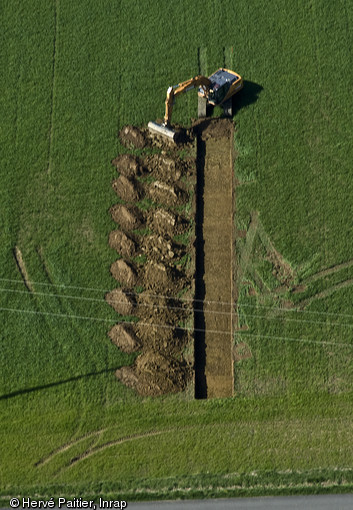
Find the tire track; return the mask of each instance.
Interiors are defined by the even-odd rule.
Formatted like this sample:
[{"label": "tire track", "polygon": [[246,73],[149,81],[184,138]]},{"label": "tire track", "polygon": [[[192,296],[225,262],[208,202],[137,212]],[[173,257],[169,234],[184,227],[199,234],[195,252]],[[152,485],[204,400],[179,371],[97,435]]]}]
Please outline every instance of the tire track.
[{"label": "tire track", "polygon": [[19,271],[22,278],[25,286],[30,292],[34,292],[34,289],[29,277],[23,258],[22,253],[18,246],[16,245],[13,251],[14,258]]},{"label": "tire track", "polygon": [[58,28],[58,6],[59,0],[54,0],[53,7],[54,5],[54,33],[53,42],[52,65],[52,82],[50,104],[50,115],[49,136],[48,153],[47,157],[48,163],[47,170],[47,174],[51,174],[52,164],[52,156],[53,136],[54,130],[53,126],[54,120],[54,109],[55,93],[56,71],[57,40]]},{"label": "tire track", "polygon": [[68,450],[83,441],[90,438],[101,434],[110,429],[111,428],[105,428],[89,433],[88,433],[73,441],[66,443],[50,453],[47,457],[42,458],[34,464],[35,467],[39,467],[44,465],[51,461],[55,456],[60,454]]},{"label": "tire track", "polygon": [[[87,450],[81,454],[71,459],[68,465],[64,466],[56,472],[55,477],[56,478],[62,474],[65,471],[75,465],[79,462],[88,458],[104,450],[127,442],[146,438],[160,435],[181,430],[176,428],[173,428],[160,431],[152,431],[144,433],[128,435],[123,437],[116,440],[109,441],[99,446],[91,448]],[[191,428],[195,426],[188,427],[184,427],[183,429],[187,428]]]},{"label": "tire track", "polygon": [[236,278],[236,287],[239,289],[241,281],[247,270],[250,260],[252,250],[253,246],[259,223],[258,213],[259,212],[255,211],[251,213],[251,219],[249,227],[246,236],[245,245],[242,250],[240,255],[240,259],[237,271]]},{"label": "tire track", "polygon": [[348,287],[353,285],[353,279],[349,279],[335,285],[324,290],[325,291],[320,292],[309,298],[300,302],[300,308],[304,308],[308,306],[311,302],[315,300],[320,299],[327,297],[335,292],[339,291],[343,288]]},{"label": "tire track", "polygon": [[311,276],[306,279],[306,283],[312,282],[324,277],[338,272],[343,269],[349,268],[353,266],[353,259],[350,260],[340,264],[335,265],[320,271]]}]

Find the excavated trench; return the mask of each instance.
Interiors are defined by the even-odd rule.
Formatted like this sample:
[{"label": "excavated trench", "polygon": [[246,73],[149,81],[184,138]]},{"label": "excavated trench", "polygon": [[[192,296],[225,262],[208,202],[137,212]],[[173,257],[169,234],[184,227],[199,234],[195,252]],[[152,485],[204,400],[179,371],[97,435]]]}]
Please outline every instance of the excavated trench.
[{"label": "excavated trench", "polygon": [[[116,376],[121,382],[144,396],[183,391],[192,388],[195,398],[229,397],[233,394],[232,330],[233,254],[233,123],[226,119],[207,119],[195,122],[181,146],[171,145],[148,135],[146,130],[127,125],[120,133],[120,139],[127,148],[155,147],[159,154],[147,153],[139,157],[128,154],[121,155],[112,161],[118,172],[118,177],[112,181],[112,187],[120,201],[111,207],[110,214],[117,227],[109,235],[109,244],[119,257],[111,266],[111,274],[119,285],[104,297],[118,314],[117,322],[108,333],[111,341],[122,351],[137,354],[134,364],[117,369]],[[134,315],[138,322],[126,324],[125,319]]]},{"label": "excavated trench", "polygon": [[206,144],[200,133],[197,137],[197,154],[196,169],[197,173],[196,194],[195,229],[195,289],[194,312],[194,350],[195,388],[195,398],[200,399],[207,398],[207,388],[205,371],[206,366],[205,320],[204,311],[205,287],[204,274],[205,270],[204,263],[204,244],[203,231],[204,209],[204,186],[205,182],[204,175],[205,162]]},{"label": "excavated trench", "polygon": [[233,166],[233,125],[227,118],[202,121],[197,128],[197,159],[196,240],[195,251],[196,263],[194,317],[195,355],[195,398],[212,398],[229,397],[233,395],[234,382],[232,352],[233,334],[232,308],[233,294],[233,209],[234,197]]}]

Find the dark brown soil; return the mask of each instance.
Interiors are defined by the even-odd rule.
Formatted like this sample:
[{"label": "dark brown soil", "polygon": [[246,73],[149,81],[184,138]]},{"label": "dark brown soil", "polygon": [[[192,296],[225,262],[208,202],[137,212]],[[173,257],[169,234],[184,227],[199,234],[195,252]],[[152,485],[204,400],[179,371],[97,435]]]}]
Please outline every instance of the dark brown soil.
[{"label": "dark brown soil", "polygon": [[149,351],[137,357],[134,367],[124,367],[116,371],[116,375],[125,385],[134,389],[140,394],[144,396],[155,396],[167,393],[175,393],[184,389],[191,374],[190,368],[184,363],[174,359],[168,359],[161,354],[153,351]]},{"label": "dark brown soil", "polygon": [[122,175],[117,179],[112,182],[112,186],[117,195],[123,200],[127,202],[135,202],[139,200],[141,195],[141,185],[136,181],[132,178],[128,178]]},{"label": "dark brown soil", "polygon": [[141,345],[134,332],[132,325],[128,324],[121,324],[117,323],[109,332],[108,335],[113,343],[123,351],[127,353],[131,353],[137,351],[141,346]]},{"label": "dark brown soil", "polygon": [[149,195],[151,199],[155,202],[164,205],[162,206],[172,207],[177,205],[181,205],[186,202],[188,197],[185,192],[176,185],[172,185],[159,181],[154,181],[149,187]]},{"label": "dark brown soil", "polygon": [[164,324],[160,325],[152,322],[143,321],[136,324],[136,335],[143,347],[144,351],[150,350],[163,353],[164,356],[169,356],[174,357],[179,355],[190,339],[190,338],[185,331]]},{"label": "dark brown soil", "polygon": [[110,212],[113,220],[120,225],[123,230],[131,230],[136,229],[141,227],[143,222],[143,217],[141,212],[138,208],[134,207],[128,207],[124,205],[120,204],[116,204],[110,208]]},{"label": "dark brown soil", "polygon": [[137,250],[136,247],[136,243],[129,237],[125,233],[120,230],[113,230],[109,235],[109,246],[117,251],[121,255],[124,257],[130,258],[136,255]]},{"label": "dark brown soil", "polygon": [[114,310],[119,314],[123,316],[128,316],[133,314],[136,308],[136,302],[130,294],[119,288],[118,288],[111,291],[105,295],[105,299],[108,304],[113,307]]},{"label": "dark brown soil", "polygon": [[160,263],[149,261],[144,267],[144,281],[146,289],[153,291],[156,293],[161,293],[174,295],[186,286],[187,282],[185,277],[175,269]]},{"label": "dark brown soil", "polygon": [[166,264],[169,264],[183,256],[185,253],[185,249],[173,243],[171,239],[168,239],[160,235],[154,234],[150,234],[152,235],[145,236],[141,244],[141,248],[143,252],[147,254],[149,259],[157,262],[161,261]]},{"label": "dark brown soil", "polygon": [[131,264],[126,262],[122,259],[119,259],[112,264],[110,270],[112,275],[122,286],[126,288],[131,289],[137,284],[138,278],[137,272]]},{"label": "dark brown soil", "polygon": [[174,183],[180,179],[182,175],[182,169],[175,160],[169,157],[164,155],[155,154],[151,156],[147,156],[144,160],[144,166],[155,178],[167,183]]},{"label": "dark brown soil", "polygon": [[158,209],[148,213],[147,218],[147,223],[148,227],[152,229],[156,233],[167,237],[171,239],[176,235],[186,233],[190,228],[190,223],[186,220],[180,216],[162,209]]},{"label": "dark brown soil", "polygon": [[145,135],[143,131],[137,127],[133,126],[125,126],[119,133],[120,140],[125,147],[130,148],[132,147],[140,149],[144,148],[147,144]]},{"label": "dark brown soil", "polygon": [[[138,314],[144,322],[148,322],[151,318],[151,322],[164,325],[176,325],[181,320],[191,313],[186,304],[176,298],[166,296],[159,294],[154,294],[147,291],[137,295]],[[160,327],[161,333],[165,334]]]},{"label": "dark brown soil", "polygon": [[[177,299],[177,294],[182,290],[191,288],[191,277],[185,273],[180,260],[193,246],[184,247],[173,240],[176,235],[185,233],[192,228],[191,220],[176,213],[175,209],[190,200],[189,191],[194,186],[195,160],[192,156],[181,160],[178,154],[182,148],[150,137],[143,129],[127,126],[120,132],[122,143],[127,147],[143,148],[147,145],[163,149],[161,153],[138,158],[127,154],[118,157],[112,161],[120,176],[111,184],[124,204],[116,204],[110,210],[113,220],[120,226],[109,235],[109,245],[123,257],[111,264],[111,273],[123,287],[106,294],[106,300],[120,315],[136,315],[140,320],[135,324],[123,325],[118,323],[109,331],[109,337],[115,345],[125,352],[141,351],[133,366],[120,368],[116,373],[118,379],[144,396],[182,391],[192,378],[192,368],[184,361],[183,352],[187,348],[190,353],[190,344],[193,340],[191,333],[179,327],[181,323],[192,320],[192,307]],[[149,199],[141,203],[148,209],[143,212],[131,204],[144,199]],[[157,204],[158,208],[149,205],[149,200]],[[184,149],[191,149],[190,139]],[[139,286],[145,290],[136,295]],[[145,226],[151,231],[144,233]],[[186,185],[185,178],[190,179]]]},{"label": "dark brown soil", "polygon": [[196,133],[200,133],[203,139],[206,140],[210,138],[217,139],[225,138],[232,139],[233,134],[234,130],[234,126],[233,122],[229,119],[224,118],[220,119],[216,118],[214,119],[201,119],[195,122],[193,126],[193,131]]},{"label": "dark brown soil", "polygon": [[141,165],[138,157],[128,154],[121,154],[111,162],[116,167],[118,172],[126,177],[133,177],[141,175],[142,171],[141,170]]}]

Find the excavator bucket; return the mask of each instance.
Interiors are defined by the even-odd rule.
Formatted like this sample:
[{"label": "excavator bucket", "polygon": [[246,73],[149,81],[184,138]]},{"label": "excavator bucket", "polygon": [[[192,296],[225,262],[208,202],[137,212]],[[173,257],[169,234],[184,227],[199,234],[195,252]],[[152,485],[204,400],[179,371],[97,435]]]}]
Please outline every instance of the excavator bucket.
[{"label": "excavator bucket", "polygon": [[155,123],[157,122],[150,121],[148,124],[148,128],[151,133],[163,136],[174,142],[176,141],[176,134],[177,134],[173,129],[169,128],[168,127],[161,124]]}]

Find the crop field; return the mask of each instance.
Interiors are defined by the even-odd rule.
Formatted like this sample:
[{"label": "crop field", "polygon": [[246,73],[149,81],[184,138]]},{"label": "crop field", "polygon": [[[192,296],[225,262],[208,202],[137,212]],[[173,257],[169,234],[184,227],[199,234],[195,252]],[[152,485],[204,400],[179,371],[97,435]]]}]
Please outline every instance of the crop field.
[{"label": "crop field", "polygon": [[[7,506],[12,495],[44,497],[67,495],[133,499],[353,491],[353,248],[352,235],[353,189],[352,167],[353,59],[353,5],[350,0],[301,2],[228,0],[195,2],[81,0],[2,1],[0,20],[0,113],[1,175],[0,198],[0,503]],[[209,75],[223,65],[243,75],[244,88],[236,98],[234,145],[235,214],[234,221],[237,302],[233,352],[234,368],[234,397],[222,399],[195,399],[191,385],[179,393],[143,397],[117,380],[114,372],[133,363],[138,353],[123,353],[107,336],[118,317],[104,297],[117,286],[109,270],[118,257],[107,242],[115,226],[109,212],[118,199],[110,184],[118,176],[110,161],[127,151],[116,135],[126,125],[145,126],[148,121],[163,118],[166,88],[200,73]],[[187,127],[197,116],[197,93],[193,91],[178,98],[172,120]]]}]

